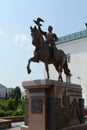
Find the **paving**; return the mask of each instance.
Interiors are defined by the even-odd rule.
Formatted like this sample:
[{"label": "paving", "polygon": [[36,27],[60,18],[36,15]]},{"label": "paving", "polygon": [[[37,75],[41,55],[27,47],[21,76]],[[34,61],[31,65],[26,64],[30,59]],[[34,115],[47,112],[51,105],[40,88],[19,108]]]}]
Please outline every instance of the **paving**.
[{"label": "paving", "polygon": [[[24,122],[18,122],[16,123],[12,123],[12,127],[8,129],[3,129],[6,130],[21,130],[21,126],[25,125],[24,124]],[[87,124],[87,120],[85,123]]]},{"label": "paving", "polygon": [[8,129],[3,129],[6,130],[22,130],[20,129],[23,124],[24,126],[24,122],[18,122],[16,123],[12,123],[12,127]]}]

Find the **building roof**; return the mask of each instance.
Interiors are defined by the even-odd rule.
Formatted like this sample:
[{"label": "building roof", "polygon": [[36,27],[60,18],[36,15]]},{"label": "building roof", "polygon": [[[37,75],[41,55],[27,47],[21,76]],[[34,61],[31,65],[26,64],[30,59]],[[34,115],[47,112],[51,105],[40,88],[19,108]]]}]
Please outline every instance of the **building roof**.
[{"label": "building roof", "polygon": [[57,44],[61,44],[67,42],[71,42],[69,41],[76,40],[82,38],[87,37],[87,29],[85,30],[84,30],[77,32],[67,35],[60,37],[58,42],[55,43]]},{"label": "building roof", "polygon": [[0,84],[0,88],[5,88],[6,90],[6,87],[4,85]]}]

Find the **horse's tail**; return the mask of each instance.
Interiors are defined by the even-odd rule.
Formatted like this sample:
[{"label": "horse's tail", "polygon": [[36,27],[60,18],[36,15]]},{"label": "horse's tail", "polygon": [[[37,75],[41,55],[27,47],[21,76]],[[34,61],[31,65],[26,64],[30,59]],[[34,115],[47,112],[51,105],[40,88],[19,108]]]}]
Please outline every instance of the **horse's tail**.
[{"label": "horse's tail", "polygon": [[70,69],[68,68],[67,59],[66,59],[63,67],[64,69],[64,73],[68,76],[70,77],[71,75]]}]

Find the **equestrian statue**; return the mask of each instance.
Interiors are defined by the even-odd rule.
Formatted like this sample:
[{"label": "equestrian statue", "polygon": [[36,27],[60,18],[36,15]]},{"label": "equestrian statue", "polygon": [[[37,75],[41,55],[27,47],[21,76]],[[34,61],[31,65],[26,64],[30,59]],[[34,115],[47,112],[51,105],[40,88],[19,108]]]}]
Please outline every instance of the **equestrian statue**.
[{"label": "equestrian statue", "polygon": [[44,20],[40,18],[37,18],[37,20],[33,20],[35,24],[35,26],[34,27],[30,27],[32,39],[32,43],[35,47],[34,56],[28,60],[28,63],[27,68],[28,74],[31,73],[30,64],[31,62],[35,62],[39,63],[40,61],[44,63],[45,65],[46,70],[47,74],[47,75],[48,80],[50,78],[49,73],[48,63],[49,64],[53,64],[55,68],[58,73],[58,81],[62,81],[61,82],[63,81],[62,74],[63,70],[65,74],[68,78],[69,77],[71,76],[70,69],[69,70],[67,60],[67,56],[64,52],[64,51],[61,50],[56,48],[55,41],[58,41],[58,38],[56,34],[54,33],[52,33],[53,28],[52,26],[48,26],[48,32],[43,31],[41,28],[42,24],[40,23],[45,21]]}]

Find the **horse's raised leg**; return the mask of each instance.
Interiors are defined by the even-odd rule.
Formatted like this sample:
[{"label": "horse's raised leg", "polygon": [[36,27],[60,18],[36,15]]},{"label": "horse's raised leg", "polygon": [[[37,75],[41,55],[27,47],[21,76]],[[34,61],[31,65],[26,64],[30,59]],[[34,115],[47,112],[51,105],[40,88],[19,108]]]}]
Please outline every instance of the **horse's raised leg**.
[{"label": "horse's raised leg", "polygon": [[31,72],[30,65],[30,61],[28,61],[27,68],[27,73],[30,74]]},{"label": "horse's raised leg", "polygon": [[30,65],[31,62],[39,62],[36,57],[33,57],[28,60],[27,69],[28,74],[32,73],[31,72]]},{"label": "horse's raised leg", "polygon": [[45,63],[45,67],[47,74],[47,78],[49,79],[50,78],[49,75],[49,70],[48,65],[49,64]]}]

